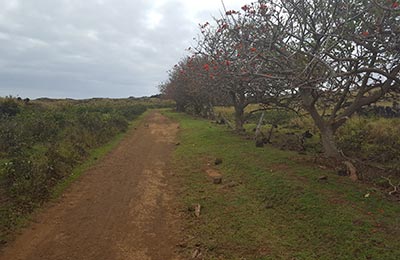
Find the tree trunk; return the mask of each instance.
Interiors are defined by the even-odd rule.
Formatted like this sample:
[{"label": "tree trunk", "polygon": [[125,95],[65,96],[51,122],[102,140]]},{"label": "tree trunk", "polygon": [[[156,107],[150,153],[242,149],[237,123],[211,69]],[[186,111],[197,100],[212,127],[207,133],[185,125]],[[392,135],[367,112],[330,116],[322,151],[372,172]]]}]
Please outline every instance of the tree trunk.
[{"label": "tree trunk", "polygon": [[322,126],[324,127],[320,127],[321,139],[322,144],[325,155],[328,157],[339,159],[342,157],[341,155],[334,139],[334,131],[331,126],[327,125]]},{"label": "tree trunk", "polygon": [[315,106],[316,99],[313,95],[312,90],[313,90],[312,86],[308,88],[300,89],[300,94],[303,102],[303,106],[310,114],[315,124],[320,131],[321,137],[321,141],[325,155],[330,158],[341,159],[341,154],[338,149],[335,142],[334,135],[335,131],[340,125],[338,124],[334,127],[331,122],[325,121],[319,113]]},{"label": "tree trunk", "polygon": [[271,143],[271,141],[273,130],[275,127],[275,126],[276,125],[272,124],[268,134],[267,141],[269,143]]},{"label": "tree trunk", "polygon": [[245,130],[243,126],[244,124],[244,108],[241,106],[235,106],[235,128],[237,132],[244,132]]},{"label": "tree trunk", "polygon": [[246,106],[245,101],[245,97],[243,93],[237,93],[231,92],[232,102],[234,107],[235,113],[235,128],[237,132],[241,133],[245,131],[244,127],[243,127],[245,119],[245,115],[244,110]]},{"label": "tree trunk", "polygon": [[183,103],[177,102],[176,103],[176,111],[179,112],[185,112],[185,105]]}]

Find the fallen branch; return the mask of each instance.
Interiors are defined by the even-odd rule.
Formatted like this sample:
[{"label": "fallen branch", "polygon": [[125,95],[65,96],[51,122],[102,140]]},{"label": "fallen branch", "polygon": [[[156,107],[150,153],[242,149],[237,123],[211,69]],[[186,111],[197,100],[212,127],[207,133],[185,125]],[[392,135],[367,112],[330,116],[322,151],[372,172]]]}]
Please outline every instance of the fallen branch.
[{"label": "fallen branch", "polygon": [[235,128],[232,124],[225,116],[221,115],[220,116],[224,121],[230,129],[235,129]]},{"label": "fallen branch", "polygon": [[361,160],[356,158],[352,158],[347,156],[340,150],[342,157],[353,163],[356,163],[361,164],[365,166],[375,168],[381,170],[386,171],[390,168],[385,168],[381,166],[379,166],[365,162]]},{"label": "fallen branch", "polygon": [[386,180],[387,180],[389,185],[394,189],[387,194],[392,195],[398,192],[399,192],[400,185],[400,181],[399,184],[395,185],[392,182],[389,178],[382,176],[381,177]]}]

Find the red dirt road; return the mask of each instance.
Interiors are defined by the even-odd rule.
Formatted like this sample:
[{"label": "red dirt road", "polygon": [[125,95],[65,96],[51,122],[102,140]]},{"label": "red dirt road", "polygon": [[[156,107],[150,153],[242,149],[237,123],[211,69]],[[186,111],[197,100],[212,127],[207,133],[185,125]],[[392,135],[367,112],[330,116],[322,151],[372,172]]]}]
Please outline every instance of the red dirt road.
[{"label": "red dirt road", "polygon": [[99,163],[93,167],[68,189],[60,200],[36,216],[33,224],[22,232],[13,242],[0,253],[0,259],[7,260],[55,260],[82,259],[111,260],[115,259],[128,260],[144,260],[151,259],[158,260],[179,259],[175,251],[179,232],[179,218],[172,206],[174,194],[168,183],[168,162],[174,147],[175,137],[179,126],[157,112],[150,112],[136,131],[132,129],[121,143]]}]

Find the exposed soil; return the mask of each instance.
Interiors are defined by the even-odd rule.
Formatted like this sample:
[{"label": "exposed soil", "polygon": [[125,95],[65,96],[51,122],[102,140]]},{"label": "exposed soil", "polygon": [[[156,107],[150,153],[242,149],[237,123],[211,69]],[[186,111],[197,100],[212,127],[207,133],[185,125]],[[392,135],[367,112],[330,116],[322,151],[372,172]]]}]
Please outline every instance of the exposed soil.
[{"label": "exposed soil", "polygon": [[168,161],[175,146],[175,137],[179,126],[157,112],[151,112],[137,129],[132,129],[121,143],[100,162],[89,170],[67,190],[60,200],[35,216],[32,224],[18,235],[15,241],[11,243],[0,254],[0,259],[9,260],[27,259],[31,260],[104,259],[135,259],[139,260],[154,259],[158,260],[179,259],[175,249],[179,239],[179,216],[173,207],[174,201],[174,194],[168,183],[168,179],[171,174],[168,170]]}]

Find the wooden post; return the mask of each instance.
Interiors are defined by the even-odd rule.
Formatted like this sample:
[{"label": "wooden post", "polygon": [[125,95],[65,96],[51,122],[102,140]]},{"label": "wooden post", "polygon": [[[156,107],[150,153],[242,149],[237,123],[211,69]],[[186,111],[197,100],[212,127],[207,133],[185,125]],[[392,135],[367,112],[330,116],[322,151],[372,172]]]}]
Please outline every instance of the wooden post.
[{"label": "wooden post", "polygon": [[260,138],[259,135],[263,133],[261,133],[261,127],[263,120],[265,112],[264,110],[261,115],[258,123],[256,128],[255,135],[255,143],[256,147],[263,147],[264,145],[264,141],[262,135]]}]

